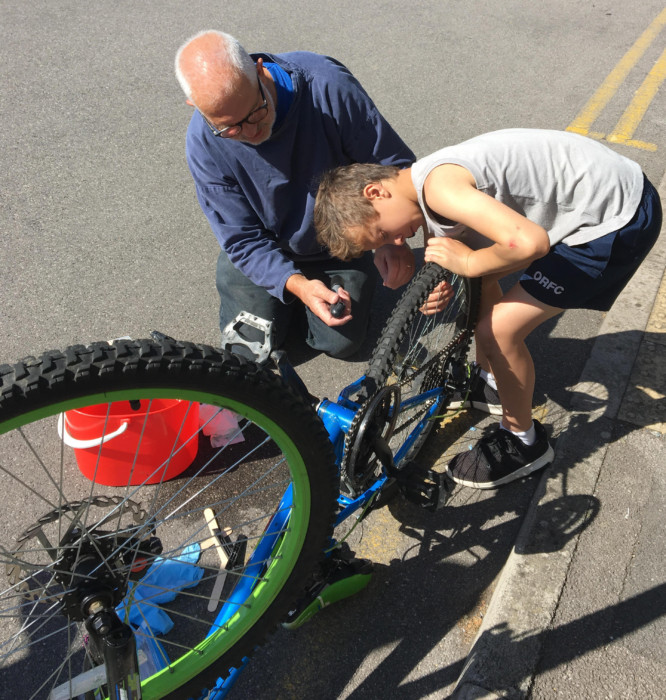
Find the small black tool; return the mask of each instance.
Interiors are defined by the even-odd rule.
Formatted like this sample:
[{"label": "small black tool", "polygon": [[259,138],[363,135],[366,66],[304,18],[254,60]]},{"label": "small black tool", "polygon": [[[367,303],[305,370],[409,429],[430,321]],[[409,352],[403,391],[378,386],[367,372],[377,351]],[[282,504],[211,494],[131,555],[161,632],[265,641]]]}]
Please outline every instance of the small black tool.
[{"label": "small black tool", "polygon": [[[330,305],[330,311],[331,315],[335,318],[342,318],[345,314],[345,303],[341,300]],[[331,288],[333,292],[338,292],[338,290],[343,288],[343,282],[342,278],[338,276],[334,276],[331,280]]]}]

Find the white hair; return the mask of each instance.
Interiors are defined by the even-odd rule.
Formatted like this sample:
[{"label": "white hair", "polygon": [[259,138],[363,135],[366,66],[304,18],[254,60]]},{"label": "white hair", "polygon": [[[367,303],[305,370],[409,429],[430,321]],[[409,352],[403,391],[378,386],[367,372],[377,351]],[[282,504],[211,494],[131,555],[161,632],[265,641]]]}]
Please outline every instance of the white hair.
[{"label": "white hair", "polygon": [[[218,49],[214,55],[220,65],[225,65],[238,75],[244,75],[251,81],[256,73],[255,63],[248,53],[234,37],[226,33],[215,30],[203,30],[186,40],[177,51],[175,58],[175,74],[182,89],[188,99],[192,99],[192,90],[189,79],[184,74],[181,67],[181,59],[183,52],[191,42],[207,34],[213,34],[221,40]],[[232,91],[234,86],[228,83],[220,86],[219,91],[220,97],[225,96]]]}]

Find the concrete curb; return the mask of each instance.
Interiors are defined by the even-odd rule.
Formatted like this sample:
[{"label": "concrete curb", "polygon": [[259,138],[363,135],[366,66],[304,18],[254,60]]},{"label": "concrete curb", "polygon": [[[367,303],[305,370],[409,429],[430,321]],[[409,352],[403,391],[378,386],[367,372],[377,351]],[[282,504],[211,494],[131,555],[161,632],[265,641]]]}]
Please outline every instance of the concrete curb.
[{"label": "concrete curb", "polygon": [[[495,589],[481,627],[473,643],[451,700],[490,700],[498,698],[521,699],[527,696],[541,654],[540,633],[548,627],[554,616],[587,514],[578,512],[579,522],[560,545],[563,533],[552,531],[552,515],[564,496],[592,495],[608,449],[607,443],[600,447],[598,438],[610,438],[614,421],[617,417],[666,267],[666,224],[653,250],[602,322],[597,339],[577,385],[571,411],[564,419],[554,462],[544,473]],[[666,202],[666,172],[659,187],[662,202]],[[594,422],[594,431],[581,429],[585,424]]]}]

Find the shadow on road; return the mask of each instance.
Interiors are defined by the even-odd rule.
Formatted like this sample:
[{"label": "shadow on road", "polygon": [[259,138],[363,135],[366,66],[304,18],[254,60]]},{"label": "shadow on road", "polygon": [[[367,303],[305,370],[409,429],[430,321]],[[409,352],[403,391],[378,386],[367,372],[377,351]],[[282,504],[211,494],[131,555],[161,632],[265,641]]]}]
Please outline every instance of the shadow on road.
[{"label": "shadow on road", "polygon": [[[362,552],[363,538],[383,538],[385,549],[395,540],[396,556],[386,564],[376,564],[374,579],[366,591],[319,614],[305,627],[289,635],[280,630],[275,641],[262,651],[237,689],[238,697],[300,698],[306,697],[370,699],[382,696],[409,699],[444,696],[452,691],[482,620],[491,590],[512,548],[539,478],[534,476],[491,493],[459,488],[450,506],[434,515],[400,499],[372,515],[358,546]],[[575,493],[568,487],[572,470],[586,470],[585,462],[594,452],[649,424],[638,419],[633,423],[616,420],[614,412],[622,396],[615,396],[607,375],[621,368],[603,367],[599,376],[586,376],[591,393],[576,384],[594,341],[550,337],[554,322],[544,325],[531,340],[538,378],[536,401],[549,405],[549,417],[571,437],[559,463],[560,482],[558,495],[541,504],[533,516],[539,526],[519,553],[530,556],[560,551],[595,519],[601,504],[593,493]],[[509,689],[527,677],[526,650],[539,642],[556,651],[543,660],[545,671],[587,653],[653,622],[666,613],[665,583],[552,630],[512,639],[508,630],[499,626],[485,632],[475,643],[475,652],[482,652],[486,644],[508,650],[500,661]],[[607,347],[637,346],[641,338],[633,332],[620,332],[600,338]],[[657,374],[653,386],[630,387],[654,397],[652,408],[664,411]],[[462,432],[483,422],[470,411],[461,423]],[[439,438],[434,431],[429,447]]]}]

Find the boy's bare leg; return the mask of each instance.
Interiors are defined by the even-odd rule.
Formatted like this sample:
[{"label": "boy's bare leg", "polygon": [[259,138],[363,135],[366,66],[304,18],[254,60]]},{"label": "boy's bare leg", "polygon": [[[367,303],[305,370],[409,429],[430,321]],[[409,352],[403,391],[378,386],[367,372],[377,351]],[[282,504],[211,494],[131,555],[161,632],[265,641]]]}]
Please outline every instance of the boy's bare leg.
[{"label": "boy's bare leg", "polygon": [[485,313],[481,316],[476,331],[477,355],[483,368],[485,362],[495,378],[503,410],[502,423],[504,427],[517,432],[529,430],[532,424],[532,403],[535,379],[534,363],[524,341],[527,336],[543,322],[561,313],[562,309],[546,305],[538,301],[517,284],[495,302],[490,301],[498,298],[496,289],[490,282],[484,286],[484,295],[489,303],[481,305]]},{"label": "boy's bare leg", "polygon": [[[493,306],[503,298],[503,292],[499,283],[499,278],[495,276],[488,276],[481,279],[481,297],[478,316],[478,319],[482,319],[489,314]],[[477,340],[476,347],[476,363],[484,370],[491,373],[490,363],[483,350],[480,343]]]}]

